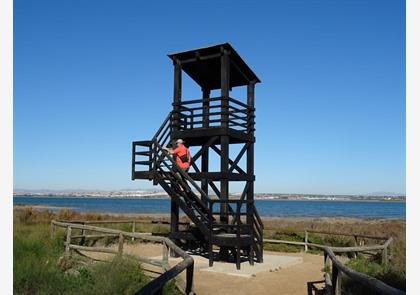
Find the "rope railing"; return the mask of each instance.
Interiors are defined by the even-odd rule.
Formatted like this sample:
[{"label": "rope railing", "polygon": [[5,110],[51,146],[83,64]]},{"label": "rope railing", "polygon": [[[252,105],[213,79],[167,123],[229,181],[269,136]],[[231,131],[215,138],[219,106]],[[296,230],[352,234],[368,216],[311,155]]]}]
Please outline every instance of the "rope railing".
[{"label": "rope railing", "polygon": [[[59,227],[66,228],[66,239],[64,243],[65,249],[65,257],[69,258],[71,254],[71,250],[78,251],[83,251],[98,252],[121,255],[125,255],[123,251],[124,247],[124,238],[130,238],[139,239],[162,244],[162,260],[130,254],[129,256],[141,262],[155,266],[160,266],[164,272],[135,293],[136,295],[157,294],[161,294],[165,284],[175,278],[177,287],[186,294],[194,294],[193,287],[194,259],[175,244],[168,238],[160,236],[154,236],[149,233],[138,233],[128,232],[120,230],[94,226],[74,222],[64,222],[51,220],[51,231],[53,236],[56,232],[55,227]],[[72,243],[72,239],[81,237],[72,235],[73,228],[83,231],[97,232],[113,236],[118,237],[118,250],[105,247],[94,247],[77,245]],[[182,261],[171,267],[168,261],[169,251],[173,251],[177,255],[181,257]],[[186,272],[186,281],[179,277],[179,274],[185,270]]]}]

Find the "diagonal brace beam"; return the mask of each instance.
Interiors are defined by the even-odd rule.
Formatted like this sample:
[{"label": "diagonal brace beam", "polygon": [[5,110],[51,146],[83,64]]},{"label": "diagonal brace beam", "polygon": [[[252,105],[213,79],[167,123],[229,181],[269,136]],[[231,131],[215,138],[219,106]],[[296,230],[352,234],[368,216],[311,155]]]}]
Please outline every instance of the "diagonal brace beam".
[{"label": "diagonal brace beam", "polygon": [[[229,160],[229,164],[230,164],[234,166],[234,167],[238,172],[242,174],[246,174],[245,171],[236,165],[233,165],[234,163],[230,158]],[[217,146],[213,145],[211,145],[211,147],[220,157],[221,155],[221,151]]]},{"label": "diagonal brace beam", "polygon": [[248,148],[250,144],[249,142],[245,144],[239,153],[236,158],[231,165],[230,170],[229,168],[229,173],[234,172],[232,171],[238,167],[238,164],[245,152]]},{"label": "diagonal brace beam", "polygon": [[201,156],[203,152],[207,149],[217,140],[217,136],[214,136],[210,138],[202,147],[191,159],[191,163],[193,163]]}]

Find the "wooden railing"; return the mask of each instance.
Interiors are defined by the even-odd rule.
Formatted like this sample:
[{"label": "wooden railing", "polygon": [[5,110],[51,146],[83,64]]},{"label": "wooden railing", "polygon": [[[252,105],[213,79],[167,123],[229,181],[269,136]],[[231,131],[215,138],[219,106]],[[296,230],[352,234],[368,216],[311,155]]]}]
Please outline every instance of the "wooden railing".
[{"label": "wooden railing", "polygon": [[221,97],[214,97],[210,98],[183,101],[173,105],[178,107],[176,111],[173,111],[172,122],[173,126],[180,130],[184,130],[197,128],[219,126],[225,125],[237,130],[246,132],[250,132],[254,131],[254,126],[255,110],[239,100],[230,97],[226,100]]},{"label": "wooden railing", "polygon": [[[70,223],[75,223],[85,225],[94,225],[125,224],[129,224],[131,228],[131,232],[134,233],[136,232],[136,225],[141,224],[143,225],[146,224],[170,225],[170,221],[160,220],[103,220],[58,220],[59,222]],[[82,230],[80,235],[75,235],[71,237],[76,238],[82,238],[86,239],[95,238],[99,238],[109,236],[108,234],[96,235],[86,235],[86,231]],[[189,228],[191,224],[188,222],[179,222],[178,224],[187,228]],[[132,236],[131,240],[133,241],[136,239]]]},{"label": "wooden railing", "polygon": [[[64,243],[65,249],[65,257],[70,257],[71,250],[80,251],[86,251],[107,253],[120,255],[124,255],[124,239],[129,238],[140,239],[146,241],[162,243],[162,260],[147,257],[129,254],[133,258],[145,264],[162,267],[163,273],[134,294],[142,295],[151,294],[161,294],[164,286],[168,282],[173,279],[176,279],[176,284],[180,290],[186,294],[194,294],[193,287],[193,282],[194,262],[193,258],[176,245],[168,238],[159,236],[152,236],[151,234],[130,232],[114,229],[100,227],[74,222],[63,222],[51,220],[51,231],[53,235],[56,233],[55,227],[61,227],[66,228],[66,239]],[[74,229],[79,230],[86,233],[86,231],[97,232],[111,236],[118,237],[118,250],[105,247],[92,247],[73,244],[71,239],[79,238],[81,234],[77,236],[71,235]],[[172,267],[168,263],[169,251],[172,251],[184,260]],[[185,270],[186,272],[186,281],[182,280],[178,275]],[[99,221],[88,221],[92,223],[96,222],[107,223]],[[118,221],[114,221],[111,223],[118,223]],[[119,221],[122,223],[125,221]]]},{"label": "wooden railing", "polygon": [[[381,281],[375,278],[362,273],[356,272],[345,265],[336,257],[335,253],[363,252],[372,251],[382,251],[382,263],[388,263],[388,249],[393,240],[392,237],[382,237],[359,234],[355,234],[337,233],[321,231],[315,231],[305,230],[305,237],[303,242],[271,239],[264,239],[264,243],[298,245],[303,246],[306,252],[310,246],[323,250],[324,254],[324,275],[327,294],[341,295],[341,289],[342,275],[344,274],[353,281],[361,284],[378,294],[391,295],[398,295],[405,294],[405,292],[388,285]],[[308,234],[310,233],[331,235],[354,236],[356,243],[360,237],[366,239],[384,240],[384,244],[369,245],[365,246],[339,247],[328,246],[315,243],[310,243],[308,240]],[[312,290],[308,283],[308,294],[312,294]],[[328,270],[332,270],[331,277]]]}]

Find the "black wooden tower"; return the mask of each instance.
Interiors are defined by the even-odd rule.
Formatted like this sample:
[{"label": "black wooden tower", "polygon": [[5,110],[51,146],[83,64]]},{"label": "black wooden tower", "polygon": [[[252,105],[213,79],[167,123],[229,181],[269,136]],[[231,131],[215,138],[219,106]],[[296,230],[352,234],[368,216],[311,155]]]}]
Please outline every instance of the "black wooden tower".
[{"label": "black wooden tower", "polygon": [[[251,263],[263,261],[263,226],[254,204],[254,169],[255,115],[254,96],[255,84],[261,82],[258,78],[228,42],[218,45],[181,52],[168,55],[173,62],[174,68],[174,86],[172,110],[151,140],[133,142],[132,151],[132,179],[148,179],[161,186],[171,198],[171,230],[170,237],[180,245],[191,248],[195,247],[208,255],[210,267],[215,257],[222,260],[234,259],[239,269],[241,259],[247,259]],[[196,152],[192,154],[191,167],[188,174],[179,169],[172,158],[161,147],[170,145],[178,138],[182,138],[191,149],[195,148]],[[202,97],[197,99],[182,100],[182,70],[201,87]],[[230,94],[231,87],[246,87],[247,99],[231,98]],[[229,184],[233,182],[238,182],[243,185],[240,195],[229,194]],[[180,209],[185,213],[193,225],[188,227],[178,221]],[[234,151],[238,153],[230,158]],[[211,96],[212,91],[218,92]],[[210,152],[216,156],[210,157]]]}]

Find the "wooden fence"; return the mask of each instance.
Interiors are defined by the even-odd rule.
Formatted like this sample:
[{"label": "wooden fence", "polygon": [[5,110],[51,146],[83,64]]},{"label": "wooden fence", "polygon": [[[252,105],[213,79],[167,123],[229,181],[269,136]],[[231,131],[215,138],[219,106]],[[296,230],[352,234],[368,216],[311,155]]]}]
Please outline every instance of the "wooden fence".
[{"label": "wooden fence", "polygon": [[[166,224],[165,221],[152,221],[148,222],[129,220],[71,221],[51,221],[51,231],[54,236],[56,226],[66,228],[65,255],[70,256],[71,250],[109,253],[123,255],[124,239],[129,238],[162,243],[162,260],[139,256],[134,256],[139,262],[161,267],[164,273],[142,288],[135,294],[161,294],[164,284],[175,278],[179,289],[186,294],[194,294],[192,286],[193,282],[193,268],[194,262],[192,258],[169,239],[161,236],[153,236],[149,233],[135,233],[136,223],[159,223]],[[327,294],[341,295],[341,286],[343,275],[379,294],[390,295],[404,294],[406,293],[388,285],[377,279],[355,271],[347,267],[336,257],[334,253],[363,252],[380,251],[382,256],[382,264],[388,263],[389,257],[389,247],[392,242],[392,237],[382,237],[360,234],[351,234],[306,230],[303,242],[295,241],[268,239],[264,239],[264,243],[277,244],[285,244],[303,246],[305,251],[310,247],[321,249],[324,253],[324,275]],[[309,242],[309,233],[318,234],[348,236],[354,237],[355,246],[349,247],[333,247]],[[93,238],[118,237],[118,250],[102,247],[89,247],[70,243],[72,239],[81,238]],[[124,224],[131,224],[132,233],[115,229],[93,226],[107,224]],[[168,264],[168,259],[170,250],[184,259],[172,268]],[[365,239],[370,239],[384,241],[380,244],[370,245],[364,245]],[[187,270],[186,283],[178,276],[183,270]],[[72,229],[77,229],[82,232],[78,235],[72,235]],[[308,294],[313,294],[314,289],[308,284]],[[86,234],[87,231],[102,233],[100,234]],[[189,222],[183,224],[189,226]],[[331,270],[331,277],[328,271]]]},{"label": "wooden fence", "polygon": [[[65,247],[65,256],[68,257],[71,255],[71,250],[82,251],[89,251],[115,254],[120,255],[124,255],[124,241],[126,238],[139,239],[146,241],[158,243],[162,244],[162,260],[135,255],[130,256],[143,263],[155,266],[161,267],[164,272],[137,292],[136,295],[157,294],[161,294],[165,284],[175,278],[177,287],[186,294],[194,294],[193,287],[193,283],[194,263],[193,258],[176,245],[168,238],[159,236],[153,236],[149,233],[144,233],[128,232],[120,230],[94,226],[90,224],[119,223],[125,223],[133,221],[102,221],[66,222],[51,220],[51,233],[55,236],[56,227],[62,227],[66,229],[66,239],[64,243]],[[72,239],[84,237],[88,237],[86,231],[101,233],[101,235],[95,235],[100,237],[113,236],[118,238],[118,250],[103,247],[92,247],[73,244]],[[181,257],[182,261],[172,267],[168,263],[169,251],[173,251],[177,255]],[[186,270],[186,281],[182,280],[178,275]],[[72,235],[73,229],[78,230],[82,233],[78,235]]]},{"label": "wooden fence", "polygon": [[[299,245],[304,247],[305,251],[308,251],[308,247],[315,247],[324,251],[324,275],[327,294],[341,295],[341,285],[343,274],[355,282],[359,283],[379,294],[390,295],[398,295],[405,294],[405,292],[390,286],[379,280],[362,273],[357,272],[344,265],[335,255],[336,253],[382,251],[382,263],[387,264],[389,259],[388,252],[389,247],[392,242],[392,237],[382,237],[359,234],[350,234],[321,231],[314,231],[306,230],[304,240],[303,242],[282,240],[264,239],[264,243],[280,244]],[[333,247],[314,243],[310,243],[308,237],[309,233],[331,235],[351,236],[355,238],[356,247]],[[384,243],[375,245],[368,245],[356,246],[360,244],[361,239],[372,239],[385,241]],[[312,294],[313,289],[308,282],[308,294]],[[331,276],[328,271],[332,269]],[[321,282],[312,282],[316,284]]]},{"label": "wooden fence", "polygon": [[[134,233],[136,232],[136,224],[155,224],[170,225],[170,221],[158,220],[146,220],[148,221],[142,220],[87,220],[89,221],[83,220],[57,220],[60,222],[69,223],[73,223],[85,225],[94,225],[117,224],[131,224],[131,232]],[[80,236],[76,235],[72,237],[77,238],[97,238],[106,237],[108,234],[98,235],[86,235],[83,229]],[[188,222],[179,222],[178,225],[185,226],[187,230],[191,224]],[[135,237],[132,237],[131,240],[134,241]]]}]

